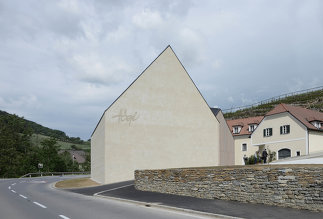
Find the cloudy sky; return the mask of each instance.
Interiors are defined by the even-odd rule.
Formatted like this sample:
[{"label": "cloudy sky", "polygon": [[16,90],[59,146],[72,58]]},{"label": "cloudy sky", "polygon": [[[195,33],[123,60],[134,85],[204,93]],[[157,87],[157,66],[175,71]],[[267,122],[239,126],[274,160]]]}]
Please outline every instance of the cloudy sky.
[{"label": "cloudy sky", "polygon": [[217,106],[223,109],[249,104],[281,94],[323,85],[323,0],[266,0],[241,1],[215,0],[180,1],[174,0],[152,1],[64,0],[58,1],[36,0],[0,0],[0,110],[19,115],[48,127],[64,131],[70,136],[79,136],[85,140],[89,138],[103,112],[154,59],[168,44],[172,47],[210,106]]}]

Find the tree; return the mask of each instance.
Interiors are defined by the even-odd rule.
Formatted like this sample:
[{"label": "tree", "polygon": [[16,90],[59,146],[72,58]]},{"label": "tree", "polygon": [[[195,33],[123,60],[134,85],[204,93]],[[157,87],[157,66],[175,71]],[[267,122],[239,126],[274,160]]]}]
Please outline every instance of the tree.
[{"label": "tree", "polygon": [[31,133],[30,129],[26,128],[23,120],[15,115],[5,114],[1,114],[0,117],[0,176],[5,177],[16,177],[25,174],[26,166],[30,166],[29,161],[26,157],[30,152],[31,147],[30,142]]},{"label": "tree", "polygon": [[49,138],[51,139],[46,139],[41,142],[42,148],[41,150],[40,163],[43,163],[43,170],[47,172],[54,172],[52,171],[62,172],[66,171],[67,168],[65,162],[64,164],[64,160],[60,157],[58,153],[59,147],[57,144],[56,140],[53,138]]}]

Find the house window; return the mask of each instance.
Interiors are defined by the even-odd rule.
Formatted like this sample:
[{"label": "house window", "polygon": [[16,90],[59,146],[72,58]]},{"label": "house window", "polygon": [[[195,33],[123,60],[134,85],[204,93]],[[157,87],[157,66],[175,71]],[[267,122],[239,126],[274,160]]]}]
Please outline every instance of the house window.
[{"label": "house window", "polygon": [[243,144],[242,145],[242,151],[247,151],[247,144],[245,143]]},{"label": "house window", "polygon": [[253,132],[255,130],[256,126],[257,125],[251,124],[253,125],[249,125],[249,132]]},{"label": "house window", "polygon": [[272,136],[272,128],[267,128],[263,130],[263,134],[265,138],[266,137]]},{"label": "house window", "polygon": [[280,134],[289,134],[290,132],[290,125],[282,125],[284,126],[280,126]]},{"label": "house window", "polygon": [[297,151],[296,154],[296,156],[300,156],[300,151]]},{"label": "house window", "polygon": [[237,134],[240,133],[241,129],[241,126],[234,126],[233,129],[233,134]]}]

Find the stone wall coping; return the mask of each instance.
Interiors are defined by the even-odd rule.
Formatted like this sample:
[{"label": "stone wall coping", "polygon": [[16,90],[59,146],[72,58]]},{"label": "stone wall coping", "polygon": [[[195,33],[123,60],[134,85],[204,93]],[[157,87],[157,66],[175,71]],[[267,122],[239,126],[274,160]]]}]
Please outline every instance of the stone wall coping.
[{"label": "stone wall coping", "polygon": [[151,171],[170,170],[196,170],[201,169],[199,170],[216,169],[224,169],[228,170],[239,169],[251,169],[260,170],[268,168],[272,169],[289,168],[323,168],[323,164],[282,164],[268,165],[264,164],[266,165],[244,165],[224,166],[219,166],[199,167],[190,167],[178,168],[158,169],[140,169],[135,171]]}]

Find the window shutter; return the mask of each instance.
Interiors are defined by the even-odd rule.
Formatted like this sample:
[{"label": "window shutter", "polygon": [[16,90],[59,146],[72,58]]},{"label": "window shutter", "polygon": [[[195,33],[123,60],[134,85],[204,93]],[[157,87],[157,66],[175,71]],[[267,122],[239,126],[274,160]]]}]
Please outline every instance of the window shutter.
[{"label": "window shutter", "polygon": [[265,138],[266,134],[266,129],[264,129],[263,131],[263,135]]},{"label": "window shutter", "polygon": [[272,128],[270,128],[269,131],[269,135],[272,136]]},{"label": "window shutter", "polygon": [[283,126],[280,126],[280,134],[283,134]]},{"label": "window shutter", "polygon": [[290,125],[287,125],[287,133],[290,133]]}]

